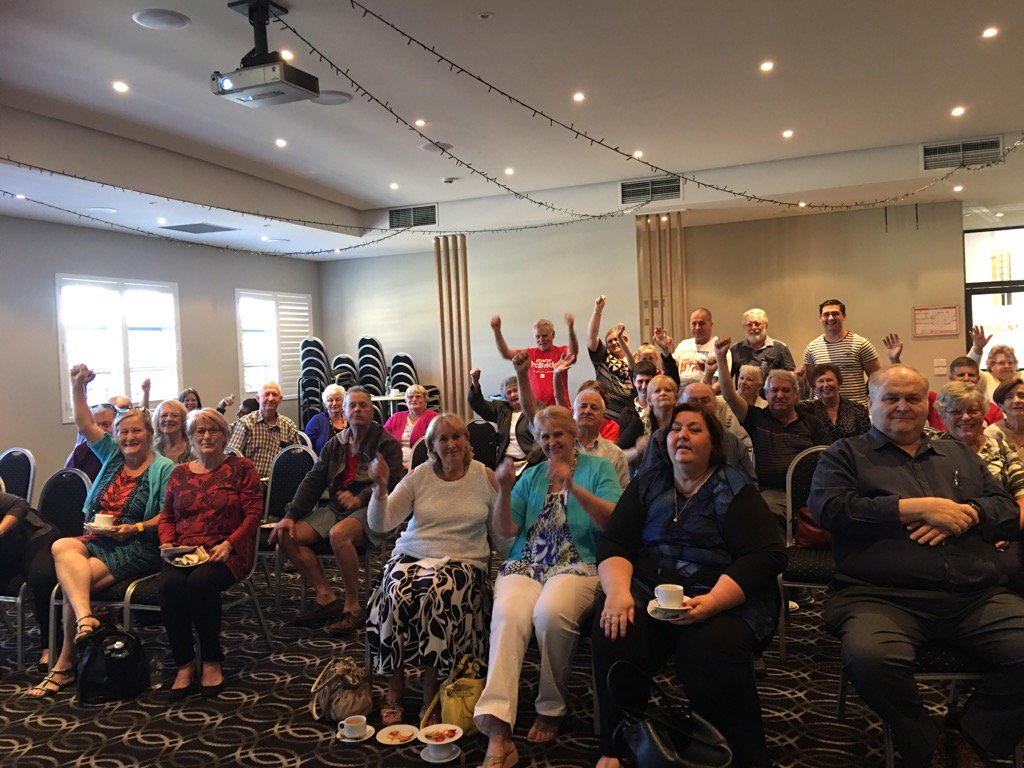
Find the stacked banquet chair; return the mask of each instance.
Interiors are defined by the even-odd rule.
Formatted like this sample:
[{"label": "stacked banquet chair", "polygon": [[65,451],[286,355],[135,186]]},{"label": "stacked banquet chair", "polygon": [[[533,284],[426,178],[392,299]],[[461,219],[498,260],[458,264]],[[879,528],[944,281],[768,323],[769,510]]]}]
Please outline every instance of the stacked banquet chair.
[{"label": "stacked banquet chair", "polygon": [[358,368],[355,360],[349,354],[337,354],[332,361],[332,374],[334,383],[346,389],[354,385],[358,384]]},{"label": "stacked banquet chair", "polygon": [[312,416],[323,411],[321,396],[324,389],[331,380],[331,375],[326,352],[322,340],[316,337],[306,337],[300,344],[300,362],[301,368],[298,386],[300,428],[304,426]]},{"label": "stacked banquet chair", "polygon": [[400,353],[392,356],[390,371],[390,382],[391,388],[404,392],[409,387],[418,383],[418,377],[413,360],[410,356],[404,353]]},{"label": "stacked banquet chair", "polygon": [[427,408],[438,413],[442,413],[441,391],[437,386],[430,384],[423,385],[427,392]]},{"label": "stacked banquet chair", "polygon": [[388,372],[381,343],[377,338],[367,336],[359,338],[358,347],[358,370],[359,384],[369,391],[373,395],[379,396],[386,393]]},{"label": "stacked banquet chair", "polygon": [[23,498],[31,505],[34,486],[35,472],[35,461],[31,452],[26,449],[15,447],[0,453],[0,478],[3,482],[7,493]]},{"label": "stacked banquet chair", "polygon": [[[53,526],[63,536],[81,535],[83,518],[82,511],[90,485],[90,479],[79,469],[63,469],[58,471],[47,480],[41,491],[38,507],[40,518]],[[0,603],[12,603],[15,611],[16,662],[18,671],[24,670],[25,628],[25,607],[29,599],[28,586],[24,578],[19,573],[0,586]],[[4,491],[4,483],[0,479],[0,491]]]}]

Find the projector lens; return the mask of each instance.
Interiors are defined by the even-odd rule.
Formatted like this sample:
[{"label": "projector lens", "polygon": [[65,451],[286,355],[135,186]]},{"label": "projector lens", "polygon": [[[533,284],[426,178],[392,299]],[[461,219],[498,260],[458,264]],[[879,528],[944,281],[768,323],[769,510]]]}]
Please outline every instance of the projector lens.
[{"label": "projector lens", "polygon": [[220,78],[219,85],[222,90],[232,90],[234,86],[232,81],[229,77],[225,76]]}]

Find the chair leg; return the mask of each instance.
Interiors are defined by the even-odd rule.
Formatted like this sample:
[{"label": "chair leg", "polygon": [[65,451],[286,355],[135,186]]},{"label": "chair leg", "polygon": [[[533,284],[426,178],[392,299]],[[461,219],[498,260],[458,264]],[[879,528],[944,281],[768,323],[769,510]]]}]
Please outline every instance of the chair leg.
[{"label": "chair leg", "polygon": [[883,743],[885,768],[895,768],[894,751],[891,728],[889,724],[883,722]]},{"label": "chair leg", "polygon": [[25,610],[26,586],[23,584],[20,590],[16,606],[15,620],[16,644],[16,665],[19,672],[23,671],[25,667],[25,638],[24,634],[25,622]]},{"label": "chair leg", "polygon": [[252,600],[253,607],[262,630],[267,646],[268,652],[273,653],[273,641],[267,625],[263,611],[258,599],[257,593],[251,577],[245,580],[245,585]]},{"label": "chair leg", "polygon": [[1024,768],[1024,740],[1022,740],[1017,746],[1014,752],[1013,763],[1014,768]]},{"label": "chair leg", "polygon": [[281,608],[281,599],[283,583],[283,555],[280,546],[275,548],[275,577],[276,581],[275,600],[275,611],[279,612]]},{"label": "chair leg", "polygon": [[836,711],[836,719],[842,722],[845,718],[845,706],[848,687],[848,681],[844,673],[841,673],[837,698]]},{"label": "chair leg", "polygon": [[49,671],[52,671],[59,655],[57,645],[57,608],[58,604],[63,605],[59,584],[55,585],[51,595],[49,611],[50,626],[49,631]]},{"label": "chair leg", "polygon": [[786,587],[780,580],[779,584],[781,599],[778,630],[780,661],[787,662],[787,656],[786,637],[788,618],[788,591]]}]

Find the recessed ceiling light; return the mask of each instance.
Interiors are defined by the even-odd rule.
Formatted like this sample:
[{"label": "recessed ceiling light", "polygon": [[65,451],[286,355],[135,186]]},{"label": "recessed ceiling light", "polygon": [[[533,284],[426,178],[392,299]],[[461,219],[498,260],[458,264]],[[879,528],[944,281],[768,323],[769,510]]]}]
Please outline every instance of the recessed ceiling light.
[{"label": "recessed ceiling light", "polygon": [[572,98],[576,102],[583,102],[586,97],[582,90],[574,93]]},{"label": "recessed ceiling light", "polygon": [[132,18],[135,23],[148,29],[159,30],[181,29],[187,27],[191,22],[189,17],[175,10],[153,8],[132,13]]},{"label": "recessed ceiling light", "polygon": [[957,185],[953,186],[953,191],[957,193],[962,192],[964,188],[963,185]]},{"label": "recessed ceiling light", "polygon": [[96,213],[115,214],[119,211],[111,207],[106,207],[99,206],[95,207],[90,207],[85,210]]},{"label": "recessed ceiling light", "polygon": [[804,201],[799,201],[798,203],[798,207],[803,208],[807,207],[808,203]]},{"label": "recessed ceiling light", "polygon": [[311,98],[310,101],[324,106],[342,105],[351,101],[353,97],[351,93],[334,90],[321,90],[319,96]]},{"label": "recessed ceiling light", "polygon": [[282,148],[286,147],[288,143],[286,139],[280,138],[275,139],[275,144],[278,148]]},{"label": "recessed ceiling light", "polygon": [[512,167],[506,167],[504,170],[505,175],[512,175],[515,173],[515,169]]},{"label": "recessed ceiling light", "polygon": [[414,125],[417,127],[423,127],[426,125],[426,121],[421,118],[414,121]]},{"label": "recessed ceiling light", "polygon": [[22,200],[26,199],[26,195],[20,193],[15,195],[15,199]]},{"label": "recessed ceiling light", "polygon": [[390,182],[389,188],[392,190],[398,190],[400,186],[396,183],[392,182],[391,184]]},{"label": "recessed ceiling light", "polygon": [[667,222],[668,220],[668,216],[666,215],[662,215],[659,219],[663,222]]},{"label": "recessed ceiling light", "polygon": [[288,61],[292,61],[294,58],[294,53],[287,49],[282,49],[280,52],[281,59],[287,62]]},{"label": "recessed ceiling light", "polygon": [[954,107],[951,111],[951,116],[956,117],[961,117],[966,111],[966,107],[959,105]]},{"label": "recessed ceiling light", "polygon": [[1005,214],[1002,212],[997,212],[996,214],[995,212],[995,217],[1000,218],[1004,217]]},{"label": "recessed ceiling light", "polygon": [[156,221],[158,225],[162,226],[167,224],[167,219],[164,217],[158,217]]},{"label": "recessed ceiling light", "polygon": [[124,82],[119,80],[112,83],[112,88],[118,93],[127,93],[130,89],[128,85]]},{"label": "recessed ceiling light", "polygon": [[792,138],[795,132],[791,129],[787,129],[782,132],[782,137],[786,139]]},{"label": "recessed ceiling light", "polygon": [[263,242],[269,242],[270,240],[269,236],[265,235],[261,235],[259,239]]},{"label": "recessed ceiling light", "polygon": [[643,151],[638,149],[639,150],[636,150],[632,153],[633,157],[638,159],[642,158],[644,154]]},{"label": "recessed ceiling light", "polygon": [[999,33],[999,28],[997,27],[991,26],[985,29],[984,29],[981,36],[984,38],[989,39],[996,37]]},{"label": "recessed ceiling light", "polygon": [[761,63],[759,67],[761,71],[765,73],[770,72],[774,69],[774,62],[770,60],[766,60]]}]

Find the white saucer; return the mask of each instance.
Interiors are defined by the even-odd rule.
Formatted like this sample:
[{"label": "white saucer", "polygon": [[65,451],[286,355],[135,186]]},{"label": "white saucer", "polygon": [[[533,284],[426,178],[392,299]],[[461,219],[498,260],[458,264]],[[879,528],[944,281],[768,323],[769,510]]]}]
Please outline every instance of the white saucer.
[{"label": "white saucer", "polygon": [[658,604],[657,599],[653,599],[648,603],[647,612],[652,618],[663,621],[667,621],[677,619],[683,617],[691,608],[686,602],[680,609],[671,609],[662,607]]},{"label": "white saucer", "polygon": [[451,750],[450,755],[440,758],[433,758],[429,756],[430,745],[424,746],[419,753],[422,759],[428,763],[441,764],[450,762],[458,758],[461,753],[461,749],[456,745],[450,743],[442,746],[448,747]]},{"label": "white saucer", "polygon": [[339,723],[339,728],[336,735],[336,740],[345,743],[351,744],[360,743],[369,739],[375,735],[375,729],[372,725],[366,724],[366,730],[363,736],[359,738],[349,738],[344,736],[343,728]]},{"label": "white saucer", "polygon": [[116,531],[116,526],[112,526],[108,527],[99,526],[93,523],[85,523],[84,528],[88,531],[92,533],[108,533]]}]

